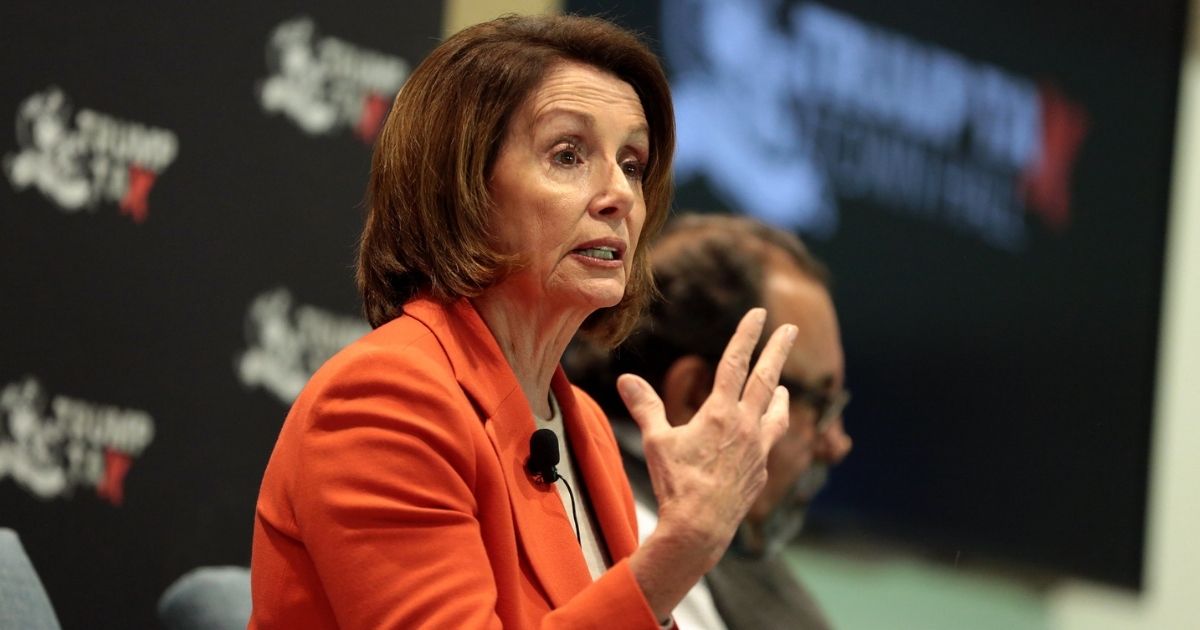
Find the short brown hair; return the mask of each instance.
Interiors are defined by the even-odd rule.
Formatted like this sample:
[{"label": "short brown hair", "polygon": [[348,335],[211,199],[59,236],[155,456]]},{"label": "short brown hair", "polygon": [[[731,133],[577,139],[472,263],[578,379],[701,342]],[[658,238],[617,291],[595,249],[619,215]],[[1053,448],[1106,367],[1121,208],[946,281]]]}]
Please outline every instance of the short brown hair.
[{"label": "short brown hair", "polygon": [[492,211],[487,182],[515,111],[556,63],[572,60],[593,66],[630,84],[638,95],[649,125],[651,150],[642,186],[648,214],[634,256],[630,280],[620,304],[595,312],[581,328],[605,346],[618,344],[636,323],[639,313],[655,292],[644,250],[666,220],[672,190],[671,167],[675,141],[674,118],[668,83],[657,57],[633,34],[601,18],[570,16],[506,16],[462,30],[437,47],[415,70],[397,96],[375,147],[367,196],[367,216],[358,256],[357,277],[367,319],[375,328],[400,315],[404,304],[422,290],[443,301],[477,296],[507,273],[515,259],[498,251],[489,230]]}]

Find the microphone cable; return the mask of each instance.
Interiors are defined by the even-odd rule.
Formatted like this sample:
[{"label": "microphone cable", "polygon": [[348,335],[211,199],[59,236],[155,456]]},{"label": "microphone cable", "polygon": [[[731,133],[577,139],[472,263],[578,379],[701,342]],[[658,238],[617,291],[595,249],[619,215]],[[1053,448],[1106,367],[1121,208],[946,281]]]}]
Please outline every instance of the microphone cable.
[{"label": "microphone cable", "polygon": [[557,480],[562,481],[567,489],[570,497],[571,503],[572,518],[575,526],[575,530],[577,538],[577,542],[582,546],[580,530],[580,526],[577,518],[576,509],[576,503],[571,486],[570,485],[565,478],[559,475]]},{"label": "microphone cable", "polygon": [[526,470],[536,481],[548,485],[561,480],[567,489],[571,504],[572,519],[578,543],[582,546],[581,534],[576,507],[576,501],[572,488],[567,480],[557,471],[556,467],[560,461],[560,455],[558,439],[557,435],[549,428],[542,428],[534,431],[530,438],[530,455],[526,462]]}]

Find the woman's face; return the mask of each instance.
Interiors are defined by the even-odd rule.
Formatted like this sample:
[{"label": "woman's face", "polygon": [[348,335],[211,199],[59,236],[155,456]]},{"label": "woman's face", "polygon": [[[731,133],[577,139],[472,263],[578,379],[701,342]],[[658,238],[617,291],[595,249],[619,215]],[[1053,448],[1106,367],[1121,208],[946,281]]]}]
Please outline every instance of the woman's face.
[{"label": "woman's face", "polygon": [[499,285],[534,303],[591,310],[616,305],[622,298],[631,272],[633,256],[646,215],[641,178],[650,153],[648,125],[638,97],[629,84],[594,67],[574,62],[562,62],[553,67],[514,114],[491,174],[490,190],[493,207],[493,229],[504,252],[518,254],[523,264]]}]

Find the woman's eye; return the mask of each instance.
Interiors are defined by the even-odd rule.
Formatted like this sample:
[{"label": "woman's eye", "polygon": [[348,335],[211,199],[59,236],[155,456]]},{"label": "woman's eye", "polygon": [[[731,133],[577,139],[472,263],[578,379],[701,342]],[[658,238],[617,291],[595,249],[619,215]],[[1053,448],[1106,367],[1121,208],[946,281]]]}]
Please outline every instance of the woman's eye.
[{"label": "woman's eye", "polygon": [[622,168],[628,178],[640,180],[644,173],[645,167],[642,163],[635,161],[629,161],[622,164]]},{"label": "woman's eye", "polygon": [[554,161],[559,164],[570,166],[578,164],[580,160],[577,149],[573,148],[559,150],[554,156]]}]

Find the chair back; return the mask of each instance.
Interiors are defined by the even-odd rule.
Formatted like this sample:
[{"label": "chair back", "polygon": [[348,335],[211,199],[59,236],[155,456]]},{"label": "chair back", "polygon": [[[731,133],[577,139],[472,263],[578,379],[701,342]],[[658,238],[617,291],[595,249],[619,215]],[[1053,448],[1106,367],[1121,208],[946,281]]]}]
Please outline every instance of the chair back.
[{"label": "chair back", "polygon": [[0,630],[62,630],[47,593],[21,543],[15,531],[0,527]]},{"label": "chair back", "polygon": [[183,575],[165,590],[158,603],[159,618],[168,630],[245,630],[251,614],[251,597],[249,568],[233,566],[206,566],[194,569]]}]

